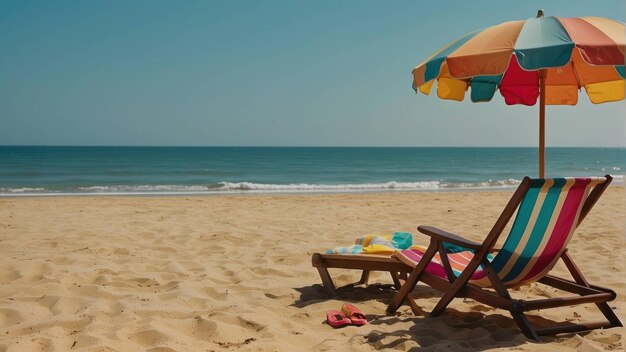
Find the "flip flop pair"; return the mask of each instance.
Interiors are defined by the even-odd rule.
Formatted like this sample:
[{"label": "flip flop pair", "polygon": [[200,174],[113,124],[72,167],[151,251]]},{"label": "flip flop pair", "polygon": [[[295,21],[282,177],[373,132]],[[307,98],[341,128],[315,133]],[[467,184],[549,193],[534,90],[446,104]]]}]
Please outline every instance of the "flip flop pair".
[{"label": "flip flop pair", "polygon": [[365,315],[357,308],[350,304],[347,303],[342,306],[341,311],[337,311],[333,310],[327,312],[327,321],[329,325],[335,328],[343,327],[349,325],[361,326],[367,324],[367,319]]}]

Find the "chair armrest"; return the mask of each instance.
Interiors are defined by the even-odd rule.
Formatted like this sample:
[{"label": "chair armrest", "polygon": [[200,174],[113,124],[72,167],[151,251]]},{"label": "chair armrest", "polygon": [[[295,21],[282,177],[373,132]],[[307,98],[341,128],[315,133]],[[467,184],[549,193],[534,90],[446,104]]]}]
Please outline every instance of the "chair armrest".
[{"label": "chair armrest", "polygon": [[431,226],[419,226],[418,229],[420,232],[429,236],[434,239],[444,242],[454,244],[465,248],[477,250],[481,249],[482,245],[478,243],[471,241],[459,236]]}]

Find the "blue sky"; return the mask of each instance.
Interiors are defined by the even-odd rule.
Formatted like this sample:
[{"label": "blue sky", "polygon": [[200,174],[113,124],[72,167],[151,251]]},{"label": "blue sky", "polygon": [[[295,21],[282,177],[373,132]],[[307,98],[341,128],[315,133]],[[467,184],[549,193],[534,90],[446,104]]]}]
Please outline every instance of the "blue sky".
[{"label": "blue sky", "polygon": [[[623,1],[295,1],[257,0],[209,1],[24,1],[0,1],[0,144],[53,145],[204,145],[305,146],[536,146],[538,107],[506,106],[498,93],[491,103],[452,102],[413,93],[411,86],[411,69],[449,41],[470,31],[510,20],[534,17],[538,8],[544,8],[547,15],[570,17],[595,15],[624,21],[626,9]],[[626,146],[625,103],[592,105],[583,91],[576,107],[547,107],[547,146]]]}]

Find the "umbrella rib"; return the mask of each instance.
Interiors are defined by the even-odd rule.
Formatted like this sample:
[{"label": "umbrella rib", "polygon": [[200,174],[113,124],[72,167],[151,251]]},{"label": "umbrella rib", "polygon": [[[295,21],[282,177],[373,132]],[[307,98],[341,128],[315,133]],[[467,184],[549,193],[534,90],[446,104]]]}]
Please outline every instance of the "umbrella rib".
[{"label": "umbrella rib", "polygon": [[[574,73],[574,76],[577,82],[578,89],[580,90],[582,87],[581,83],[579,78],[577,69],[573,59],[570,58],[571,63],[572,65],[572,69]],[[577,47],[575,47],[575,50],[579,50],[579,54],[580,53],[580,49]]]}]

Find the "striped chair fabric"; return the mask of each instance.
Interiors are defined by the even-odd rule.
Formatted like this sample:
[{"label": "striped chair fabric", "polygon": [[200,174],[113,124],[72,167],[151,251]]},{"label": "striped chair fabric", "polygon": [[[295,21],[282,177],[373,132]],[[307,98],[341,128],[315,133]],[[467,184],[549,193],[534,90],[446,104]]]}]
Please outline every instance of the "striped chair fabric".
[{"label": "striped chair fabric", "polygon": [[[572,178],[532,179],[530,188],[519,206],[515,220],[502,248],[495,254],[491,263],[494,270],[506,286],[515,286],[539,280],[552,269],[567,246],[577,226],[582,207],[592,188],[597,184],[605,181],[605,177],[594,177],[592,178]],[[473,252],[467,251],[448,255],[454,274],[458,277],[473,256]],[[401,261],[416,265],[424,254],[418,250],[399,251],[395,254]],[[438,253],[426,268],[426,272],[443,278],[447,278]],[[491,286],[489,281],[480,267],[472,276],[472,282],[481,286]]]}]

